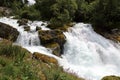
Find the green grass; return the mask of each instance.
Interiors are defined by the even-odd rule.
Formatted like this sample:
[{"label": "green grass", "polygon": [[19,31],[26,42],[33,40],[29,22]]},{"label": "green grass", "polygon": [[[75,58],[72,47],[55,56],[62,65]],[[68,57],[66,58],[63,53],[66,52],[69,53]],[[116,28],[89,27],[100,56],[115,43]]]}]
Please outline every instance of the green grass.
[{"label": "green grass", "polygon": [[26,50],[19,46],[13,45],[12,44],[10,41],[4,40],[2,41],[0,41],[0,80],[84,80],[82,79],[81,79],[71,74],[64,72],[62,68],[57,65],[53,64],[45,63],[41,61],[35,60],[37,59],[32,59],[32,54],[31,54]]}]

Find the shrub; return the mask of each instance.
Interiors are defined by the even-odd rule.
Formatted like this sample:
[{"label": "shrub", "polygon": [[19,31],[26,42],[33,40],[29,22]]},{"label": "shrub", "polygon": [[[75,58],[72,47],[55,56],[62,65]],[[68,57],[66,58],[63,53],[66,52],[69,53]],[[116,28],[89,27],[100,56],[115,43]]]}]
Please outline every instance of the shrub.
[{"label": "shrub", "polygon": [[41,12],[41,16],[43,20],[47,20],[50,21],[51,25],[56,26],[56,28],[59,27],[63,27],[61,26],[73,20],[74,16],[74,12],[75,13],[77,9],[76,0],[52,0],[54,1],[48,0],[36,0],[36,4],[35,5],[37,10],[38,10]]}]

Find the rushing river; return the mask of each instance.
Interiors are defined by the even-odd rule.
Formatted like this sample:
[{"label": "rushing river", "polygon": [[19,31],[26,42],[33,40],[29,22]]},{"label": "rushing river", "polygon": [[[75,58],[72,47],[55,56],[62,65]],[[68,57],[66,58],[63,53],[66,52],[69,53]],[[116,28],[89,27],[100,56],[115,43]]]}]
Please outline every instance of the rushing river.
[{"label": "rushing river", "polygon": [[[33,22],[29,21],[28,24],[29,27],[30,25],[30,31],[24,31],[24,26],[19,26],[17,22],[17,20],[9,18],[3,17],[4,18],[0,18],[0,22],[2,22],[10,25],[17,29],[20,33],[16,42],[14,43],[21,46],[27,49],[33,53],[34,52],[38,52],[51,56],[55,57],[58,61],[61,67],[62,65],[64,69],[64,70],[68,72],[70,72],[80,77],[82,77],[86,79],[87,80],[99,80],[103,77],[109,75],[116,75],[120,76],[120,46],[116,43],[103,37],[95,32],[94,31],[91,26],[90,24],[78,23],[74,26],[71,28],[69,28],[68,32],[64,32],[64,34],[66,37],[66,42],[64,46],[64,53],[62,56],[62,58],[60,58],[56,56],[51,54],[52,51],[49,49],[42,46],[38,37],[38,33],[36,30],[36,26],[41,27],[43,31],[44,30],[49,30],[51,29],[44,27],[46,26],[40,25],[44,23],[43,22],[39,21],[35,21]],[[47,25],[46,24],[46,23],[43,24]]]}]

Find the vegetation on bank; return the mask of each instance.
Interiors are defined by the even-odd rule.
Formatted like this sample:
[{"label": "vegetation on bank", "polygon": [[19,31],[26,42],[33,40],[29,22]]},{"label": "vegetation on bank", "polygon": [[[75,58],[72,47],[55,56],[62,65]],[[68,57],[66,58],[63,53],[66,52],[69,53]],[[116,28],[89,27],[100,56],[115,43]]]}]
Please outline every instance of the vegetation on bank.
[{"label": "vegetation on bank", "polygon": [[36,0],[36,4],[29,6],[27,4],[27,0],[24,0],[24,2],[21,0],[0,0],[0,6],[3,6],[8,7],[13,9],[13,14],[16,15],[16,18],[26,18],[32,20],[45,20],[50,21],[51,25],[51,26],[55,26],[56,28],[61,27],[65,24],[67,24],[71,22],[85,22],[93,24],[93,26],[104,30],[109,31],[114,28],[120,28],[120,5],[119,0],[51,0]]},{"label": "vegetation on bank", "polygon": [[76,77],[71,74],[69,74],[63,71],[64,70],[57,65],[50,63],[46,63],[46,61],[40,60],[32,59],[32,54],[25,49],[22,48],[22,47],[14,45],[11,44],[13,43],[7,40],[4,40],[0,41],[0,80],[84,80]]}]

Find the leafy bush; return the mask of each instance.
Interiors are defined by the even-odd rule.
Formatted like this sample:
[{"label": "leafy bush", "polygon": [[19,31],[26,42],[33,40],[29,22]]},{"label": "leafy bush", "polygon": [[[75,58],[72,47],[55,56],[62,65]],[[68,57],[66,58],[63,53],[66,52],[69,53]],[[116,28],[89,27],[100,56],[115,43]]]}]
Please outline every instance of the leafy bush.
[{"label": "leafy bush", "polygon": [[40,12],[39,11],[35,9],[34,5],[30,6],[25,6],[19,10],[17,14],[19,15],[19,18],[24,18],[32,20],[40,20],[41,19]]},{"label": "leafy bush", "polygon": [[50,23],[54,26],[59,27],[63,27],[61,26],[73,20],[75,11],[77,10],[77,7],[76,0],[52,0],[54,1],[48,0],[36,0],[36,4],[35,4],[37,11],[38,9],[41,13],[41,16],[43,20],[47,20],[51,22]]}]

